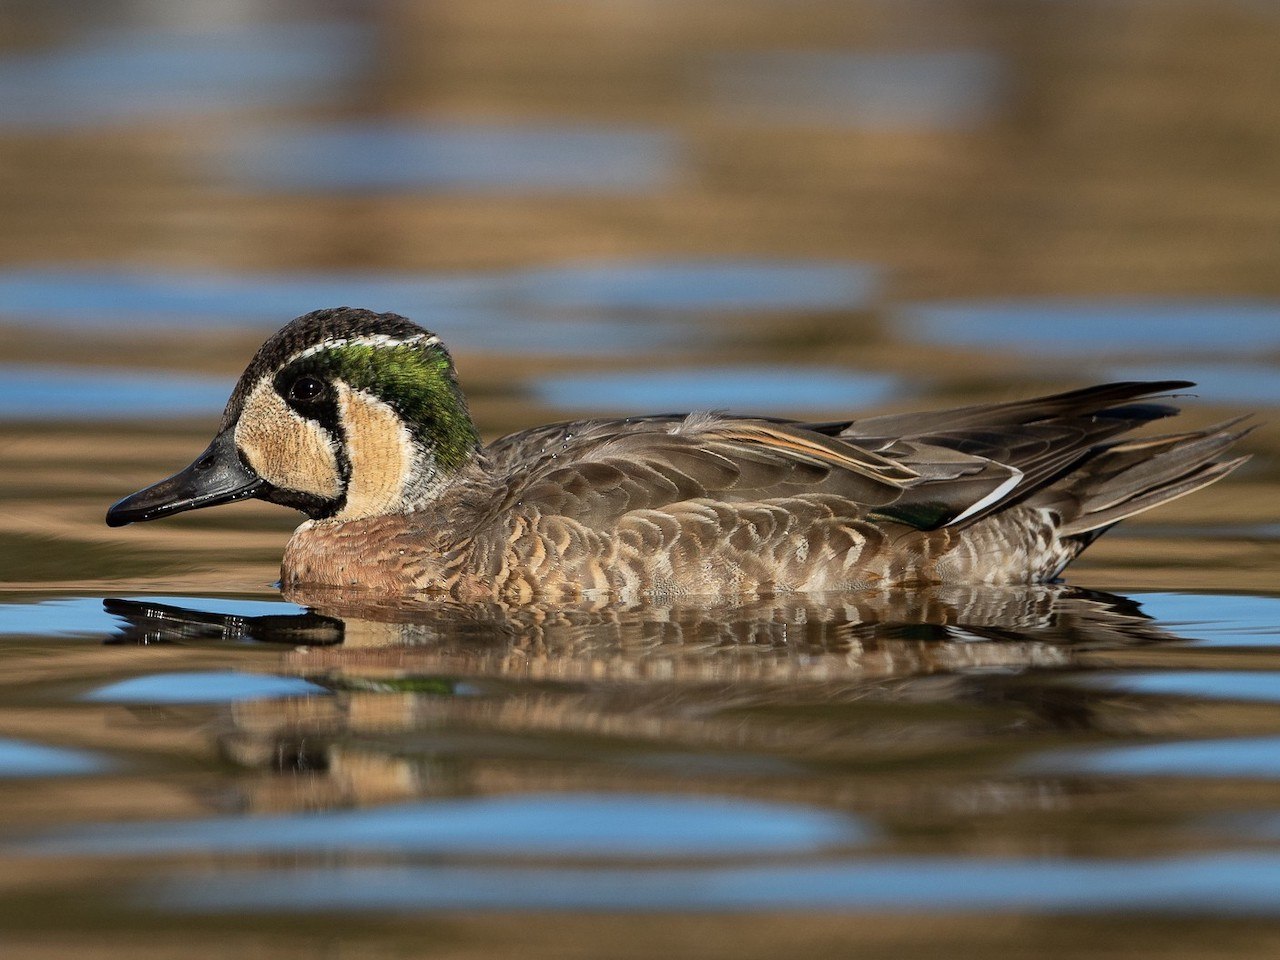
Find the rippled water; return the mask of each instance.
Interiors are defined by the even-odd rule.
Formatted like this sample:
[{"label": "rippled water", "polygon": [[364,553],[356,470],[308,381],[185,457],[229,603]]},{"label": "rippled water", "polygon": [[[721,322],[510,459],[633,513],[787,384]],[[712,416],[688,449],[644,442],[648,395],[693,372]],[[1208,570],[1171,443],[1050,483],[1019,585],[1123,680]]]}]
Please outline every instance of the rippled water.
[{"label": "rippled water", "polygon": [[[0,22],[0,440],[0,956],[903,957],[1247,957],[1280,955],[1280,290],[1272,240],[1280,125],[1267,109],[1280,17],[1262,4],[1101,4],[653,3],[483,4],[292,6],[261,15],[252,4],[42,6]],[[186,463],[207,444],[229,387],[260,340],[292,315],[338,302],[406,313],[444,336],[486,436],[560,417],[707,408],[823,418],[1004,399],[1112,378],[1187,378],[1202,385],[1181,401],[1189,427],[1252,412],[1251,462],[1224,482],[1110,531],[1055,585],[553,607],[370,604],[356,594],[280,594],[277,563],[295,516],[251,503],[111,531],[101,522],[107,504]]]}]

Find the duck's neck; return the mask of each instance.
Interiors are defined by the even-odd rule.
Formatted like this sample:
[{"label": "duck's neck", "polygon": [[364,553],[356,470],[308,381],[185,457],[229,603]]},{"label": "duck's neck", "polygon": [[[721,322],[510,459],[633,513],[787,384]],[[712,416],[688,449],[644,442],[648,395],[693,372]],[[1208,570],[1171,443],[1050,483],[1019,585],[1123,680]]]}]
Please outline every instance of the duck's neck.
[{"label": "duck's neck", "polygon": [[344,445],[346,484],[342,506],[331,519],[347,521],[413,512],[432,506],[451,485],[475,471],[479,445],[478,434],[459,394],[458,404],[440,408],[438,417],[415,423],[407,422],[394,407],[368,394],[342,386],[339,392],[340,416],[345,437]]}]

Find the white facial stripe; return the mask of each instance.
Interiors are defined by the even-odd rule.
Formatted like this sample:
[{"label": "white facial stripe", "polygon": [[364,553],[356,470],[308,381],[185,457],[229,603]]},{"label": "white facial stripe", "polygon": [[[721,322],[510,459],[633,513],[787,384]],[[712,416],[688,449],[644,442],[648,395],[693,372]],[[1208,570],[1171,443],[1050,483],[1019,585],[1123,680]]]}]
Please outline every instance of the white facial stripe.
[{"label": "white facial stripe", "polygon": [[407,337],[399,338],[383,334],[375,334],[351,337],[332,338],[311,346],[290,357],[286,365],[328,350],[348,346],[361,346],[388,347],[412,345],[425,347],[441,343],[439,337],[432,334],[424,333]]}]

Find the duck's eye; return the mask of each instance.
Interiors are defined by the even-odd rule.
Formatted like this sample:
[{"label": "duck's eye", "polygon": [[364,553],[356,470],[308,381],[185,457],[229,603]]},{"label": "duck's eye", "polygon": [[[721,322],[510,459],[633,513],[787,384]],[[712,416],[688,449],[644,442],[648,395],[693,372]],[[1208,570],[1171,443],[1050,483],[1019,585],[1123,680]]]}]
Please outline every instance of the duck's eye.
[{"label": "duck's eye", "polygon": [[302,402],[309,402],[319,398],[325,393],[325,384],[317,378],[309,376],[303,376],[292,383],[288,395],[289,399]]}]

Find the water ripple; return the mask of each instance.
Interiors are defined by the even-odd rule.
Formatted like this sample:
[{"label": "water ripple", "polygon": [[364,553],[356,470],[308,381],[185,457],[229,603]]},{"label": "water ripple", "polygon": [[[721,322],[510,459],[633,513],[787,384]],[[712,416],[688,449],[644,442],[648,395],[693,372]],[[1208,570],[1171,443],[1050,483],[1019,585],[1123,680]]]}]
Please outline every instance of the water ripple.
[{"label": "water ripple", "polygon": [[897,310],[903,329],[916,339],[953,346],[1051,352],[1069,355],[1101,355],[1121,350],[1150,354],[1182,350],[1213,354],[1248,353],[1280,346],[1280,304],[1262,300],[1149,300],[1134,298],[1112,300],[1026,299],[908,304]]},{"label": "water ripple", "polygon": [[746,911],[823,910],[897,912],[971,911],[1075,913],[1085,911],[1153,910],[1161,912],[1274,913],[1280,909],[1280,856],[1269,853],[1227,853],[1146,860],[1093,861],[1060,859],[1026,860],[983,858],[910,857],[786,865],[645,870],[472,867],[351,867],[227,872],[216,876],[185,874],[172,877],[162,886],[146,885],[138,895],[147,903],[192,912],[475,910]]},{"label": "water ripple", "polygon": [[181,118],[213,111],[238,110],[310,103],[337,96],[372,62],[372,32],[357,23],[260,24],[197,30],[100,30],[91,39],[44,52],[11,55],[0,59],[0,127],[55,129],[97,124],[134,122],[166,116]]},{"label": "water ripple", "polygon": [[830,846],[863,842],[868,829],[851,817],[792,805],[709,798],[616,794],[560,794],[457,799],[308,815],[199,820],[178,823],[97,827],[33,842],[27,849],[44,854],[119,855],[169,855],[180,852],[215,851],[222,854],[267,851],[298,853],[353,850],[388,853],[590,857],[619,856],[647,859],[677,856],[697,857],[810,852]]},{"label": "water ripple", "polygon": [[87,751],[47,746],[6,738],[0,738],[0,779],[91,774],[102,773],[107,766],[107,762],[97,755]]},{"label": "water ripple", "polygon": [[136,677],[99,687],[82,696],[85,701],[101,703],[212,704],[328,694],[328,689],[299,678],[228,671],[212,671],[171,672]]},{"label": "water ripple", "polygon": [[682,148],[676,135],[663,129],[615,125],[507,123],[473,123],[368,121],[356,123],[243,132],[227,146],[219,165],[223,173],[237,181],[272,191],[397,192],[407,190],[585,193],[651,192],[670,183],[683,165]]},{"label": "water ripple", "polygon": [[722,367],[681,370],[620,372],[543,379],[532,384],[539,401],[560,409],[593,411],[650,412],[673,410],[732,410],[737,413],[775,414],[780,411],[855,409],[886,401],[899,393],[900,382],[892,375],[830,369],[770,367]]}]

